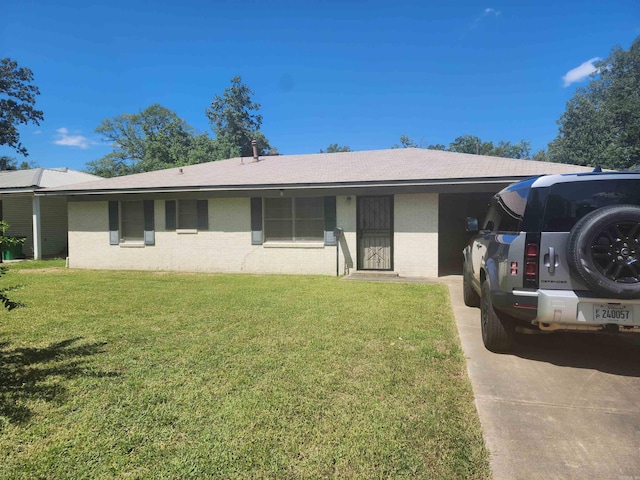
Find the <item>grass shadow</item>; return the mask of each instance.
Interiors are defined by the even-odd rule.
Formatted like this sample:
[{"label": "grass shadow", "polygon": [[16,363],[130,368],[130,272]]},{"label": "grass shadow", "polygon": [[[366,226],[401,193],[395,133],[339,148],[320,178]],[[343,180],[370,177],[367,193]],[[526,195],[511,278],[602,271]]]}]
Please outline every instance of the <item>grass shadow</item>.
[{"label": "grass shadow", "polygon": [[[29,400],[54,401],[64,401],[67,390],[62,380],[80,376],[91,377],[108,377],[116,374],[97,371],[86,363],[87,357],[104,352],[105,342],[78,344],[82,337],[78,337],[50,344],[45,347],[18,347],[12,348],[9,342],[0,342],[0,417],[11,423],[27,422],[33,413],[28,406]],[[2,429],[2,422],[0,422],[0,432]]]}]

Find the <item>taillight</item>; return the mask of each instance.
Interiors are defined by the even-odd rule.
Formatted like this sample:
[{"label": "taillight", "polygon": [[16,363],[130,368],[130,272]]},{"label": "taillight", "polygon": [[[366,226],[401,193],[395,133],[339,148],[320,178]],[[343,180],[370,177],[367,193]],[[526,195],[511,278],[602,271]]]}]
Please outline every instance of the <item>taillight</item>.
[{"label": "taillight", "polygon": [[538,284],[539,247],[539,243],[540,239],[539,235],[533,234],[528,234],[525,242],[524,263],[523,274],[524,272],[524,287],[537,288]]},{"label": "taillight", "polygon": [[525,253],[525,276],[530,280],[535,280],[537,276],[538,243],[527,243]]}]

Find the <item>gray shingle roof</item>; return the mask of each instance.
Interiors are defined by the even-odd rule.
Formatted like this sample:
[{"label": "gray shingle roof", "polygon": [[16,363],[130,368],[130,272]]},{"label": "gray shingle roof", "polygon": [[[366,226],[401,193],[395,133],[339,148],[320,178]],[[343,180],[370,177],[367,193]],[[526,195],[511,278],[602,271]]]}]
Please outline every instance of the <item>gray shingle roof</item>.
[{"label": "gray shingle roof", "polygon": [[69,184],[101,179],[100,177],[82,172],[65,168],[36,168],[25,170],[12,170],[0,171],[0,193],[5,193],[8,191],[31,191],[42,188],[53,187],[60,187]]},{"label": "gray shingle roof", "polygon": [[231,190],[241,188],[307,187],[415,184],[502,181],[544,174],[591,172],[590,167],[485,156],[412,148],[323,154],[289,155],[261,157],[256,163],[251,157],[238,158],[125,176],[85,183],[76,184],[45,191],[74,194],[106,192],[156,190],[202,190],[211,189]]}]

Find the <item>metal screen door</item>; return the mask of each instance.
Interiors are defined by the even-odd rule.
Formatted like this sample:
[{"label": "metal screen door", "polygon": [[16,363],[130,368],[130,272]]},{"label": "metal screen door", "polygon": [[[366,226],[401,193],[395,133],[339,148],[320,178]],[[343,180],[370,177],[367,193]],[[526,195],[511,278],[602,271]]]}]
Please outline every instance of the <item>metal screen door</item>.
[{"label": "metal screen door", "polygon": [[393,196],[371,196],[369,197],[358,197],[357,211],[358,261],[357,269],[362,270],[393,270]]}]

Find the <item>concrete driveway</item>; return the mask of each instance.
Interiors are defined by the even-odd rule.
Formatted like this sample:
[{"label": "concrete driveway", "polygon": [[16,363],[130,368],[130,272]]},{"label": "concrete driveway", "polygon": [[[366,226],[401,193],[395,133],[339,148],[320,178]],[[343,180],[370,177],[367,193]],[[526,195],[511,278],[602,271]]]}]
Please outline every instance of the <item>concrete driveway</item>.
[{"label": "concrete driveway", "polygon": [[494,354],[484,348],[481,338],[479,309],[463,306],[461,276],[444,277],[450,289],[452,304],[471,380],[495,479],[593,479],[640,480],[640,335],[630,334],[613,337],[582,334],[525,335],[512,354]]}]

